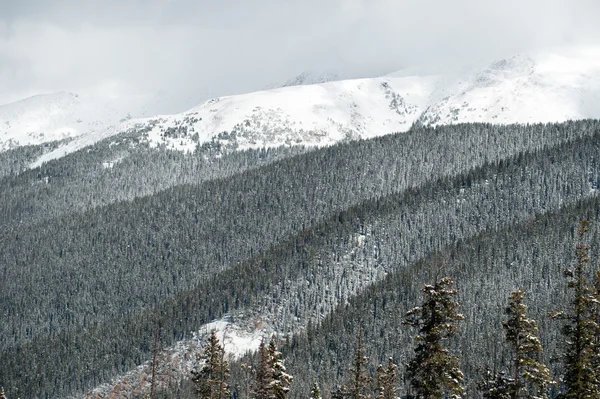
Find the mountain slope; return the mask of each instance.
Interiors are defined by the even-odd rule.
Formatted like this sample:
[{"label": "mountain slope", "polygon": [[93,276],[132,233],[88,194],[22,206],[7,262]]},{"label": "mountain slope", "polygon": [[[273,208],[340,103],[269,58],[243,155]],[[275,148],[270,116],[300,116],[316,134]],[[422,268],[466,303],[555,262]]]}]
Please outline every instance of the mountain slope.
[{"label": "mountain slope", "polygon": [[13,103],[0,106],[0,151],[19,146],[38,144],[78,136],[84,133],[102,131],[112,124],[117,123],[122,118],[126,116],[110,103],[103,103],[97,99],[85,98],[77,94],[64,92],[35,96]]},{"label": "mountain slope", "polygon": [[[159,314],[165,343],[181,340],[192,330],[232,310],[259,311],[269,316],[279,332],[292,332],[310,319],[318,320],[334,307],[396,267],[418,259],[430,251],[487,228],[513,223],[593,193],[597,186],[598,126],[595,120],[551,126],[515,126],[469,125],[416,129],[411,132],[317,150],[229,178],[198,185],[181,186],[150,197],[90,210],[84,215],[71,214],[35,225],[7,229],[0,241],[4,280],[0,303],[7,317],[0,356],[0,382],[35,396],[63,397],[66,392],[83,391],[143,363],[149,352],[149,340]],[[31,382],[40,364],[47,378],[39,385]],[[508,162],[504,157],[523,151]]]},{"label": "mountain slope", "polygon": [[350,139],[368,138],[399,131],[406,131],[419,116],[419,112],[427,103],[427,97],[433,88],[434,77],[408,77],[395,79],[384,78],[351,80],[313,85],[286,87],[272,90],[212,99],[184,113],[153,118],[131,120],[113,127],[103,132],[87,134],[41,158],[32,166],[60,157],[123,131],[134,130],[144,130],[143,136],[154,146],[165,145],[169,148],[192,152],[198,145],[216,139],[223,145],[236,149],[242,149],[288,145],[323,146]]},{"label": "mountain slope", "polygon": [[466,122],[513,123],[558,122],[568,120],[600,117],[600,49],[590,48],[553,53],[549,52],[516,56],[482,65],[435,75],[419,75],[407,76],[405,71],[379,78],[349,80],[307,85],[299,85],[246,94],[215,98],[181,114],[127,121],[100,132],[92,132],[43,156],[33,163],[33,167],[90,145],[102,139],[124,131],[138,130],[143,132],[142,137],[153,145],[192,152],[198,144],[216,141],[231,150],[285,145],[326,146],[343,140],[369,138],[394,132],[407,131],[414,122],[429,125],[436,125]]},{"label": "mountain slope", "polygon": [[543,53],[520,55],[497,61],[458,77],[441,79],[430,98],[430,103],[419,120],[425,124],[445,124],[465,122],[516,123],[554,122],[600,116],[600,49],[583,49],[561,53]]}]

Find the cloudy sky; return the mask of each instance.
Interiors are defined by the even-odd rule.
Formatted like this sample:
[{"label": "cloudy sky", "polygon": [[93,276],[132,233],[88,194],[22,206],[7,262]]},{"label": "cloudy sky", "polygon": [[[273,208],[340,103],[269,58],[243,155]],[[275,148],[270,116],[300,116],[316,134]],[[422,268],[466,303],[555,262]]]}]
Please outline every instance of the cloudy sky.
[{"label": "cloudy sky", "polygon": [[286,80],[306,70],[335,72],[343,76],[374,76],[417,65],[449,65],[502,57],[519,52],[558,46],[600,43],[600,1],[594,0],[325,0],[0,0],[0,104],[32,95],[64,90],[113,96],[162,92],[170,93],[177,108],[214,96],[252,91]]}]

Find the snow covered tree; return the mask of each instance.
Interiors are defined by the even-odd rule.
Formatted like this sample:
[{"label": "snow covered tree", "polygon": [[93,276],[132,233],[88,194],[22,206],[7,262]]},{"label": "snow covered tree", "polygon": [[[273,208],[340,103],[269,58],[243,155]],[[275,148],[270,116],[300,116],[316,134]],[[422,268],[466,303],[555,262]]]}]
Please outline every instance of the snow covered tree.
[{"label": "snow covered tree", "polygon": [[313,385],[311,389],[311,394],[310,399],[322,399],[320,389],[316,380],[314,380],[313,383]]},{"label": "snow covered tree", "polygon": [[287,395],[290,390],[291,383],[293,382],[293,377],[287,373],[282,357],[282,353],[277,350],[275,340],[275,336],[272,336],[270,341],[268,353],[269,355],[269,365],[272,379],[270,384],[274,399],[283,399],[287,398]]},{"label": "snow covered tree", "polygon": [[377,385],[377,399],[397,399],[397,365],[394,364],[391,356],[388,360],[388,367],[386,368],[380,364],[377,369],[376,373]]},{"label": "snow covered tree", "polygon": [[424,301],[422,305],[407,312],[405,323],[417,329],[415,356],[409,363],[407,367],[407,374],[416,393],[418,398],[431,399],[443,398],[446,392],[452,398],[460,398],[465,391],[462,385],[464,377],[459,365],[459,358],[451,353],[445,345],[445,341],[455,336],[458,330],[458,322],[464,319],[463,315],[457,312],[459,305],[455,299],[457,292],[453,287],[454,281],[447,277],[439,280],[433,285],[426,285],[423,290],[424,296]]},{"label": "snow covered tree", "polygon": [[368,358],[367,358],[362,335],[362,325],[359,329],[357,340],[357,344],[352,365],[352,379],[349,385],[346,389],[345,396],[351,399],[366,399],[371,397],[370,392],[371,377],[368,374]]},{"label": "snow covered tree", "polygon": [[263,338],[259,347],[258,354],[258,364],[254,371],[255,379],[252,390],[252,398],[257,399],[274,399],[271,383],[273,380],[273,371],[271,367],[271,363],[269,354],[269,350]]},{"label": "snow covered tree", "polygon": [[229,380],[230,372],[229,364],[225,358],[225,353],[224,349],[220,343],[215,331],[213,330],[204,349],[204,354],[197,354],[197,360],[203,362],[198,368],[191,371],[192,379],[196,386],[196,392],[199,398],[208,399],[221,399],[228,398],[230,394]]},{"label": "snow covered tree", "polygon": [[509,305],[506,309],[507,321],[503,322],[507,341],[511,348],[513,357],[512,368],[512,382],[509,386],[510,397],[514,399],[522,397],[537,399],[547,398],[547,389],[553,382],[550,371],[546,365],[533,358],[543,351],[538,335],[538,329],[535,321],[527,317],[527,307],[524,303],[525,291],[521,289],[510,295]]},{"label": "snow covered tree", "polygon": [[481,393],[484,399],[511,399],[511,390],[513,392],[514,380],[506,376],[504,372],[492,373],[488,368],[483,379],[478,385],[478,389]]},{"label": "snow covered tree", "polygon": [[600,380],[597,367],[598,363],[599,349],[596,340],[599,334],[599,326],[596,320],[598,301],[593,288],[586,277],[587,273],[586,267],[590,261],[589,254],[590,246],[585,243],[585,237],[589,227],[587,221],[582,221],[578,231],[579,241],[576,247],[576,265],[574,270],[565,270],[565,276],[570,279],[567,286],[572,290],[572,300],[570,309],[565,312],[558,312],[553,314],[554,318],[566,321],[563,331],[566,350],[564,356],[565,374],[563,379],[564,387],[563,398],[600,398]]}]

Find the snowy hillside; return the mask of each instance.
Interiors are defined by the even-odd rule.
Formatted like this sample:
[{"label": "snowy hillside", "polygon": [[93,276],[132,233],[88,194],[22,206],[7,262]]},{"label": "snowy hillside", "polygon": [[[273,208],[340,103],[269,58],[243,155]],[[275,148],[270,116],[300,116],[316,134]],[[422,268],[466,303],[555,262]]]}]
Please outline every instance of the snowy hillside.
[{"label": "snowy hillside", "polygon": [[310,71],[305,71],[289,79],[271,84],[265,87],[265,90],[270,90],[284,87],[317,84],[335,81],[346,80],[365,77],[363,76],[353,76],[331,71],[320,72]]},{"label": "snowy hillside", "polygon": [[[169,148],[192,152],[198,145],[211,145],[232,150],[287,145],[326,146],[342,140],[366,138],[407,130],[415,122],[432,125],[466,122],[515,123],[550,122],[600,117],[600,48],[572,50],[560,53],[543,53],[520,55],[483,65],[436,75],[408,76],[405,71],[379,78],[347,80],[308,85],[299,85],[245,94],[212,99],[184,113],[144,119],[133,119],[101,131],[97,129],[43,156],[33,166],[64,155],[121,132],[136,129],[143,131],[143,137],[153,146],[164,145]],[[72,133],[56,129],[54,137]]]},{"label": "snowy hillside", "polygon": [[18,146],[43,143],[77,136],[85,133],[102,131],[112,124],[117,123],[127,115],[108,102],[101,102],[95,99],[84,98],[77,94],[64,92],[35,96],[13,103],[0,106],[0,151]]},{"label": "snowy hillside", "polygon": [[592,118],[600,118],[600,48],[556,53],[541,53],[515,56],[494,62],[461,76],[453,76],[441,78],[431,96],[429,105],[419,120],[426,124],[445,124],[465,122],[514,123],[557,122],[573,119]]},{"label": "snowy hillside", "polygon": [[240,149],[286,145],[326,146],[341,140],[367,138],[399,131],[406,131],[419,116],[421,110],[426,106],[429,95],[434,88],[435,77],[407,77],[394,79],[386,78],[348,80],[314,85],[286,87],[278,89],[212,99],[184,113],[145,119],[133,119],[103,131],[84,135],[39,159],[34,166],[77,150],[112,135],[133,129],[144,130],[144,135],[152,146],[165,145],[169,148],[192,152],[200,144],[218,141],[219,145],[234,149]]}]

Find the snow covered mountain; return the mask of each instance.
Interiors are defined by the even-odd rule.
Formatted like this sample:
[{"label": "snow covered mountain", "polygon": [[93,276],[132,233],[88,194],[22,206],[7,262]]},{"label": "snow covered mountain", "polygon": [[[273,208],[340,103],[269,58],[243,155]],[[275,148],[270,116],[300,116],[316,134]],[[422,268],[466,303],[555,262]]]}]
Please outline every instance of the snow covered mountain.
[{"label": "snow covered mountain", "polygon": [[[348,80],[306,85],[297,85],[252,93],[212,99],[184,113],[151,118],[127,120],[104,130],[96,128],[41,158],[33,166],[76,150],[118,133],[138,129],[152,146],[163,145],[169,148],[190,151],[204,144],[236,149],[290,145],[322,146],[349,139],[367,138],[407,130],[416,122],[432,125],[468,122],[511,123],[549,122],[600,117],[600,47],[565,51],[520,55],[482,65],[434,75],[418,75],[401,72],[378,78]],[[36,138],[33,128],[13,130],[25,135],[26,140],[13,133],[15,143],[26,144]],[[77,132],[57,127],[50,137],[75,136]],[[3,124],[13,126],[17,122],[7,119]],[[0,148],[7,148],[6,139],[1,139]],[[116,118],[106,117],[105,125]]]},{"label": "snow covered mountain", "polygon": [[285,87],[293,86],[317,84],[335,81],[346,80],[353,78],[364,77],[362,76],[352,76],[331,71],[320,72],[310,71],[305,71],[285,81],[278,82],[269,85],[265,87],[265,90],[270,90]]},{"label": "snow covered mountain", "polygon": [[69,139],[86,134],[100,137],[109,127],[126,121],[134,117],[140,117],[156,115],[158,110],[166,110],[181,109],[181,104],[190,103],[188,98],[174,98],[173,93],[164,92],[114,97],[105,97],[97,95],[87,95],[68,92],[59,92],[34,96],[12,103],[0,105],[0,152],[15,147],[27,145],[34,145],[57,140]]},{"label": "snow covered mountain", "polygon": [[83,135],[40,158],[33,166],[64,155],[116,134],[134,129],[142,132],[144,138],[153,146],[164,145],[169,148],[185,151],[193,151],[197,145],[218,143],[222,148],[241,149],[287,145],[324,146],[343,140],[375,137],[387,133],[407,130],[418,117],[427,104],[429,93],[434,89],[435,77],[406,77],[397,79],[383,78],[350,80],[313,85],[287,87],[278,89],[212,99],[184,113],[143,119],[133,119],[119,124],[104,131]]},{"label": "snow covered mountain", "polygon": [[60,92],[51,94],[35,96],[13,103],[0,106],[0,151],[18,146],[36,144],[68,138],[90,132],[99,131],[119,121],[120,117],[116,109],[87,100],[74,93]]},{"label": "snow covered mountain", "polygon": [[541,53],[525,55],[517,55],[507,59],[500,60],[473,70],[461,76],[444,76],[440,78],[426,108],[419,120],[425,124],[445,124],[465,122],[514,123],[557,122],[573,119],[600,118],[600,48],[589,48],[555,53]]}]

